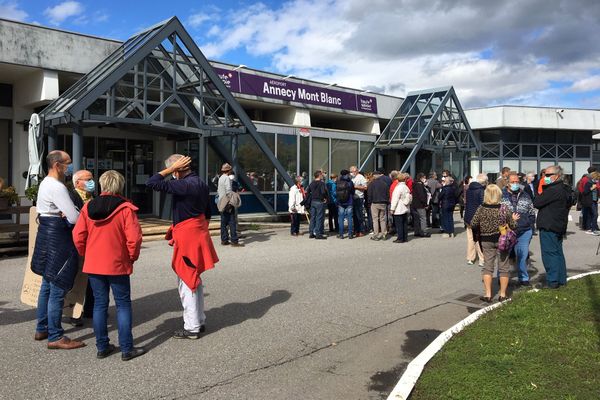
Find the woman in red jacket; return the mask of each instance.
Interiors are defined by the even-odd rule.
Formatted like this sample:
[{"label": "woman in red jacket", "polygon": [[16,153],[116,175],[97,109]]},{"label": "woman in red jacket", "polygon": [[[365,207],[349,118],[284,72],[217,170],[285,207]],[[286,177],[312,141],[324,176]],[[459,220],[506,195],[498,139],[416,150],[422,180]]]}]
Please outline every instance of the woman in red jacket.
[{"label": "woman in red jacket", "polygon": [[116,348],[109,341],[107,326],[107,312],[109,301],[109,290],[112,289],[117,311],[118,333],[120,349],[122,353],[122,360],[126,361],[144,354],[145,349],[133,347],[130,278],[133,268],[133,264],[139,257],[142,239],[142,235],[136,212],[138,208],[122,196],[125,180],[121,174],[114,170],[110,170],[101,175],[99,181],[102,191],[100,196],[89,202],[83,208],[73,231],[73,240],[80,255],[85,257],[83,270],[88,276],[95,300],[93,315],[93,325],[96,338],[97,358],[102,359],[113,353]]}]

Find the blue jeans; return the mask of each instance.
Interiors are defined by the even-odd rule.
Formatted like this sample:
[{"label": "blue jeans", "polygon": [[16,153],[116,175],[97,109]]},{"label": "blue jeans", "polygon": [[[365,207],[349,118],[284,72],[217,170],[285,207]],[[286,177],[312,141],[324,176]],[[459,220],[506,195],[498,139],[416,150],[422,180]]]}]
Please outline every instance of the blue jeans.
[{"label": "blue jeans", "polygon": [[591,228],[592,212],[592,208],[590,207],[582,207],[581,211],[582,219],[582,229],[585,230],[589,230],[593,228]]},{"label": "blue jeans", "polygon": [[405,242],[408,240],[408,213],[404,213],[406,214],[394,215],[393,214],[393,218],[397,233],[397,240]]},{"label": "blue jeans", "polygon": [[533,232],[531,228],[521,234],[518,238],[517,242],[514,248],[516,259],[517,264],[519,272],[519,282],[529,282],[529,277],[527,269],[527,260],[529,252],[529,247]]},{"label": "blue jeans", "polygon": [[454,209],[448,209],[442,208],[441,211],[441,227],[444,231],[445,233],[452,234],[454,233],[454,226],[453,213]]},{"label": "blue jeans", "polygon": [[130,279],[129,275],[103,275],[89,274],[88,278],[93,291],[95,301],[93,313],[93,325],[96,338],[96,346],[98,351],[102,351],[106,350],[109,344],[109,340],[107,326],[107,313],[109,302],[109,289],[112,289],[117,311],[117,318],[119,345],[122,353],[126,353],[132,350],[133,346],[132,325],[132,311],[130,293]]},{"label": "blue jeans", "polygon": [[348,235],[353,235],[353,209],[352,205],[346,207],[338,206],[338,215],[339,235],[343,236],[344,232],[344,220],[347,219],[348,223]]},{"label": "blue jeans", "polygon": [[311,201],[310,216],[309,232],[311,235],[320,236],[324,235],[324,216],[326,204],[320,201]]},{"label": "blue jeans", "polygon": [[48,332],[48,341],[52,342],[60,340],[63,336],[64,332],[61,323],[64,301],[67,291],[42,278],[42,282],[38,299],[37,314],[37,321],[36,332]]},{"label": "blue jeans", "polygon": [[540,229],[540,240],[542,259],[546,273],[546,281],[549,286],[558,284],[562,285],[566,285],[566,262],[564,256],[562,243],[563,241],[563,236],[554,232]]},{"label": "blue jeans", "polygon": [[231,237],[231,242],[236,243],[238,242],[237,229],[235,216],[235,212],[221,212],[221,223],[220,227],[221,235],[221,242],[228,242]]},{"label": "blue jeans", "polygon": [[598,231],[599,229],[597,221],[598,219],[598,205],[595,201],[591,206],[590,228],[594,231]]},{"label": "blue jeans", "polygon": [[364,198],[358,198],[354,197],[353,200],[353,213],[355,229],[355,233],[365,233],[364,208]]}]

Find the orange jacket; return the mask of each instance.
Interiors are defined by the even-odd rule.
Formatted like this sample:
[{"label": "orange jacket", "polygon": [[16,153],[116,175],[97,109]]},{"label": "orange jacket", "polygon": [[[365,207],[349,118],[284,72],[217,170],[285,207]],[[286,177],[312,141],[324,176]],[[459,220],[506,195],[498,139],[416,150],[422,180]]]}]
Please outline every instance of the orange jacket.
[{"label": "orange jacket", "polygon": [[[117,196],[102,195],[97,198],[85,204],[81,211],[80,216],[73,230],[73,240],[79,254],[85,257],[83,271],[90,274],[109,275],[130,275],[133,271],[133,264],[139,257],[142,240],[142,234],[136,212],[138,208],[128,201]],[[112,202],[108,207],[103,208],[104,216],[100,212],[96,215],[94,206],[101,203],[105,203]],[[90,217],[90,205],[92,205],[92,217]]]},{"label": "orange jacket", "polygon": [[215,263],[219,262],[208,228],[208,222],[203,213],[195,218],[190,218],[170,227],[165,239],[169,240],[169,245],[173,246],[172,267],[179,278],[194,292],[201,283],[200,274],[205,271],[214,268]]}]

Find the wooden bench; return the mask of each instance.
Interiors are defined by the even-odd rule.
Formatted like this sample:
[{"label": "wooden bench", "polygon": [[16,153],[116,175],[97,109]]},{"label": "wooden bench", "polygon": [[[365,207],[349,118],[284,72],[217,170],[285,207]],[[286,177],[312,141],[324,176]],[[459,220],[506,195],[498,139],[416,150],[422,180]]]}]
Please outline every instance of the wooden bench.
[{"label": "wooden bench", "polygon": [[[6,220],[0,220],[0,254],[4,253],[20,251],[27,251],[28,246],[27,242],[29,227],[29,214],[31,206],[12,206],[7,209],[0,210],[0,215],[5,216],[9,216],[10,218]],[[22,215],[26,215],[26,218],[22,218]],[[5,223],[1,222],[3,221],[8,221]]]}]

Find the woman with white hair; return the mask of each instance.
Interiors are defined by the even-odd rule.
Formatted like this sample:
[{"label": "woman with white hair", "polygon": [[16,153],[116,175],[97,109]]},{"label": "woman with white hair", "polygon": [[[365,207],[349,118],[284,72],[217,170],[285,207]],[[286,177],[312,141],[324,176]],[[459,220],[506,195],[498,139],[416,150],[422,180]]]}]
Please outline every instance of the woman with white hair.
[{"label": "woman with white hair", "polygon": [[473,240],[473,232],[471,224],[472,219],[478,207],[483,203],[485,187],[487,186],[488,182],[487,174],[478,174],[475,180],[471,181],[465,195],[465,206],[464,221],[466,226],[467,240],[467,251],[466,255],[467,263],[472,266],[477,258],[479,261],[479,266],[483,267],[484,261],[483,253],[478,243]]},{"label": "woman with white hair", "polygon": [[109,302],[109,291],[112,290],[117,311],[118,335],[122,361],[126,361],[144,354],[145,349],[133,347],[130,276],[133,271],[133,264],[139,257],[142,240],[142,234],[137,215],[138,208],[122,196],[125,182],[124,176],[112,169],[102,174],[99,180],[102,191],[98,197],[85,204],[73,231],[73,240],[79,254],[85,258],[82,272],[87,273],[94,296],[93,323],[97,349],[97,358],[102,359],[112,354],[117,349],[109,340],[107,326],[107,313]]},{"label": "woman with white hair", "polygon": [[301,204],[305,197],[305,192],[303,186],[302,187],[303,177],[299,175],[295,179],[295,185],[291,187],[289,193],[288,206],[288,210],[290,214],[291,220],[291,236],[298,236],[299,234],[300,221],[301,217],[305,212],[305,207]]}]

